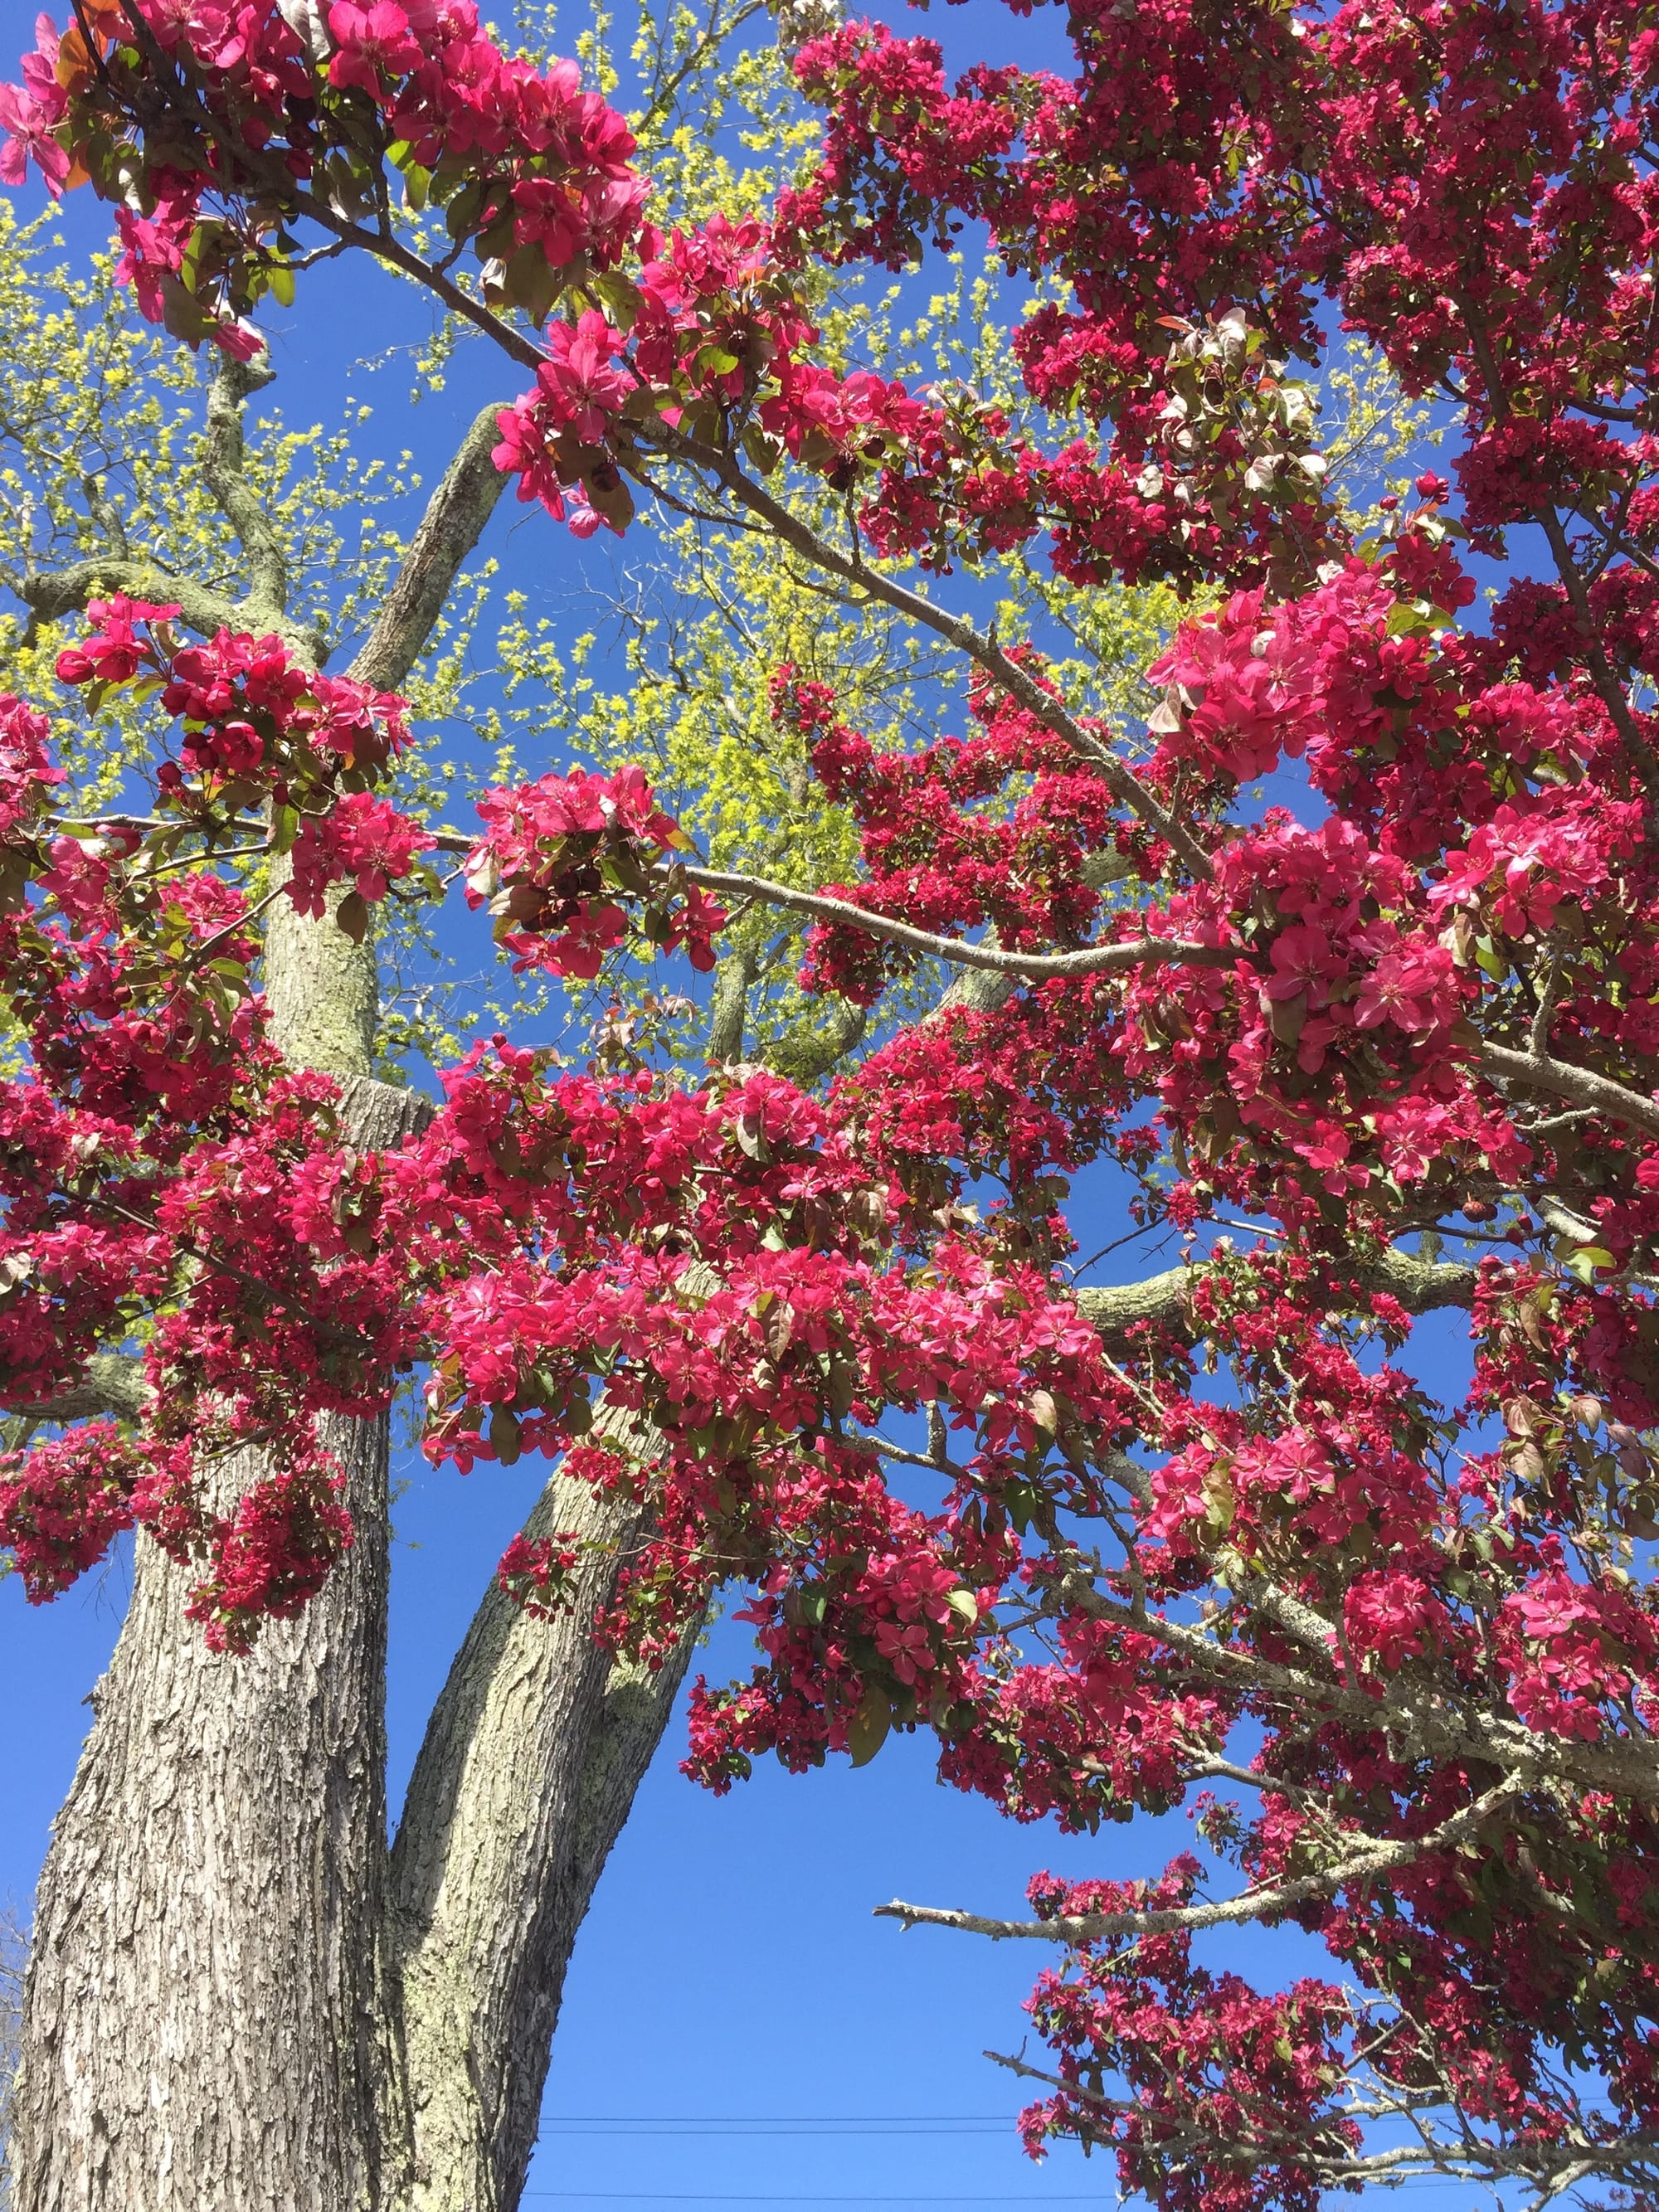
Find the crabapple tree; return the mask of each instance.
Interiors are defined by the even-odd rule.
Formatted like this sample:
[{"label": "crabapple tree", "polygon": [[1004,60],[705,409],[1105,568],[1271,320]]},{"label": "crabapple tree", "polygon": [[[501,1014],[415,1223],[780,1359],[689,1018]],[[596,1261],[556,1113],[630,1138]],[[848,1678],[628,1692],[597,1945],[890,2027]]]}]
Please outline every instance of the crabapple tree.
[{"label": "crabapple tree", "polygon": [[[945,1778],[1020,1819],[1087,1829],[1192,1801],[1204,1847],[1133,1881],[1033,1881],[1027,1918],[905,1900],[895,1917],[1044,1946],[1028,2144],[1079,2137],[1170,2212],[1256,2212],[1423,2172],[1647,2202],[1659,2185],[1658,1531],[1659,944],[1659,467],[1653,254],[1659,194],[1659,17],[1637,0],[1287,6],[1276,0],[1076,0],[1072,76],[983,65],[949,85],[933,43],[865,21],[789,25],[817,148],[752,204],[668,211],[625,118],[571,65],[508,56],[465,0],[77,0],[3,98],[13,168],[105,199],[140,313],[219,356],[217,470],[251,586],[229,606],[112,550],[46,597],[86,616],[55,672],[93,718],[124,699],[166,720],[143,805],[69,812],[46,715],[21,693],[3,705],[4,981],[28,1055],[4,1096],[7,1396],[47,1431],[8,1464],[0,1516],[29,1595],[49,1598],[134,1528],[144,1567],[44,1884],[16,2106],[24,2205],[285,2199],[333,2205],[514,2203],[570,1931],[713,1594],[739,1585],[759,1651],[750,1680],[693,1687],[688,1771],[723,1790],[766,1752],[801,1770],[930,1729]],[[762,546],[776,574],[957,670],[956,727],[877,740],[835,674],[791,651],[764,670],[769,746],[849,829],[838,872],[720,865],[625,752],[489,787],[466,824],[399,802],[413,720],[398,688],[500,483],[584,539],[667,514]],[[235,479],[240,398],[265,370],[257,315],[322,254],[384,264],[495,348],[520,385],[463,449],[353,664],[336,675],[287,616],[273,551]],[[431,1103],[372,1079],[372,921],[391,895],[441,896],[447,858],[514,975],[585,981],[655,953],[714,988],[720,1049],[695,1079],[611,1053],[575,1068],[502,1032],[461,1052]],[[414,1374],[433,1461],[556,1463],[438,1708],[395,1848],[382,1863],[378,1766],[361,1756],[384,1609],[386,1408]],[[936,381],[860,356],[836,289],[866,269],[911,273],[971,222],[998,256],[1006,370]],[[1306,376],[1343,331],[1361,339],[1452,441],[1454,458],[1355,510]],[[838,1052],[789,1070],[741,1057],[757,915],[807,926],[796,991],[824,1003]],[[1139,1283],[1087,1280],[1069,1184],[1110,1167],[1183,1261]],[[1154,589],[1181,611],[1115,711],[1078,674],[1101,604]],[[1294,1923],[1330,1966],[1267,1990],[1212,1962],[1209,1929]],[[211,1973],[215,1923],[258,1881],[283,1899],[234,1993]],[[1465,1318],[1468,1389],[1434,1399],[1411,1364],[1413,1326],[1437,1310]],[[160,1911],[202,1928],[189,2035],[160,2002]],[[299,1790],[337,1886],[306,1895],[282,1791]],[[277,2022],[226,2090],[217,2003]],[[459,1820],[489,1838],[466,1882],[445,1875]],[[179,2083],[162,2118],[137,2093],[161,2063]]]}]

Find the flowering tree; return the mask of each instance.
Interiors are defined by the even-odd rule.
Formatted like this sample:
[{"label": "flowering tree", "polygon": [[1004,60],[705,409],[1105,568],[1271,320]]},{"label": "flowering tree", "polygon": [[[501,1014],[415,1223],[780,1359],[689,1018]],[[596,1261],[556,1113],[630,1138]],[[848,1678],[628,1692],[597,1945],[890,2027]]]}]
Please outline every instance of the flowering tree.
[{"label": "flowering tree", "polygon": [[[1182,1803],[1234,1881],[1183,1855],[1145,1881],[1068,1887],[1039,1876],[1023,1921],[899,1902],[884,1909],[1048,1946],[1032,2147],[1068,2135],[1110,2149],[1125,2185],[1175,2209],[1311,2205],[1327,2188],[1438,2169],[1647,2200],[1659,2185],[1659,514],[1648,387],[1659,33],[1629,2],[1076,7],[1075,80],[980,68],[952,89],[935,48],[866,23],[818,27],[795,59],[823,147],[790,189],[745,219],[662,228],[623,119],[568,66],[502,54],[465,0],[78,0],[0,114],[56,188],[85,180],[113,207],[121,271],[145,315],[217,349],[228,508],[256,579],[228,607],[106,556],[58,590],[85,634],[57,663],[92,711],[152,700],[175,734],[131,811],[68,819],[44,717],[4,703],[5,987],[30,1043],[6,1097],[3,1356],[10,1404],[53,1425],[7,1468],[3,1531],[32,1595],[60,1589],[135,1526],[147,1565],[45,1882],[19,2093],[21,2203],[512,2203],[529,2148],[572,1895],[585,1896],[713,1591],[749,1591],[752,1678],[693,1695],[691,1771],[722,1790],[772,1750],[790,1767],[859,1760],[895,1729],[932,1729],[944,1773],[1018,1818],[1089,1826]],[[960,661],[970,732],[884,750],[852,726],[832,685],[793,663],[769,672],[777,727],[859,839],[851,880],[817,890],[709,864],[626,765],[490,790],[476,830],[434,822],[389,795],[410,738],[397,686],[501,476],[581,536],[627,529],[641,497],[756,532],[790,574],[929,635]],[[288,619],[254,510],[234,505],[235,408],[262,369],[252,320],[317,252],[377,258],[476,326],[527,387],[477,434],[442,490],[367,647],[344,675],[325,672]],[[446,1073],[435,1109],[370,1079],[371,923],[390,886],[439,889],[435,855],[520,973],[591,977],[621,953],[663,951],[704,971],[761,909],[805,915],[807,992],[863,1010],[875,1048],[825,1090],[742,1062],[738,1042],[695,1085],[635,1069],[569,1072],[505,1036]],[[424,1376],[426,1449],[460,1468],[532,1452],[556,1460],[560,1482],[501,1562],[498,1595],[446,1691],[390,1864],[351,1717],[368,1700],[384,1587],[384,1412],[401,1375]],[[986,225],[1014,280],[1047,288],[1008,342],[1030,406],[915,387],[839,357],[819,305],[825,267],[905,267],[962,219]],[[1034,621],[1024,635],[973,614],[972,571],[1037,546],[1071,592],[1162,582],[1194,609],[1157,659],[1133,726],[1081,708]],[[1313,358],[1339,322],[1457,426],[1456,490],[1438,474],[1383,501],[1362,535],[1329,483],[1316,412],[1287,363]],[[1104,1160],[1189,1244],[1187,1261],[1127,1286],[1079,1279],[1067,1179]],[[134,2108],[131,2051],[109,2048],[113,1990],[135,2034],[193,1913],[203,1929],[201,2038],[164,2124]],[[228,2081],[204,1966],[237,1883],[275,1883],[290,1911],[234,2001],[282,2027]],[[1215,1972],[1194,1945],[1211,1928],[1294,1922],[1341,1976],[1273,1991]],[[1437,1403],[1401,1358],[1416,1319],[1467,1313],[1467,1397]],[[505,1638],[544,1685],[531,1751],[501,1758]],[[467,1808],[494,1807],[471,1887],[446,1880],[445,1840]],[[183,1840],[141,1737],[174,1731],[191,1820]],[[319,1896],[282,1820],[292,1772],[329,1860]],[[944,1004],[908,1024],[887,1018],[921,963],[960,977]]]}]

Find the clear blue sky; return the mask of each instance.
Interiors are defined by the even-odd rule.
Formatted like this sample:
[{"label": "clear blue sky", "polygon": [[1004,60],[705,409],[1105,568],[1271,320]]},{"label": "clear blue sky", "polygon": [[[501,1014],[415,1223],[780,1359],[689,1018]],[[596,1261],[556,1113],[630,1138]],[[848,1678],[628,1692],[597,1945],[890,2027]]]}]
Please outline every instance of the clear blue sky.
[{"label": "clear blue sky", "polygon": [[[1038,2168],[1022,2156],[1011,2126],[1018,2086],[980,2054],[1020,2046],[1021,2003],[1045,1955],[872,1919],[871,1906],[889,1898],[1017,1911],[1026,1879],[1043,1865],[1076,1875],[1153,1871],[1191,1838],[1181,1815],[1084,1840],[1017,1826],[934,1780],[927,1743],[894,1736],[872,1767],[792,1778],[769,1765],[725,1801],[708,1797],[677,1774],[684,1729],[677,1718],[605,1878],[571,1970],[528,2202],[785,2203],[802,2198],[1042,2205],[1114,2200],[1111,2166],[1064,2148]],[[0,1583],[0,1676],[12,1686],[0,1724],[0,1892],[26,1904],[90,1715],[83,1699],[112,1647],[128,1587],[124,1558],[47,1609],[29,1611],[15,1581]],[[540,1467],[435,1474],[413,1460],[396,1514],[390,1721],[394,1809],[431,1704],[486,1577],[533,1496]],[[276,343],[280,400],[291,422],[336,419],[347,369],[412,331],[407,294],[365,269],[318,271]],[[477,405],[512,393],[513,381],[478,347],[463,349],[445,395],[408,411],[406,362],[350,383],[386,410],[376,435],[388,451],[409,443],[429,478]],[[579,581],[602,586],[621,556],[608,538],[582,548],[540,516],[504,503],[489,541],[538,609]],[[981,58],[1065,69],[1070,57],[1054,9],[1022,23],[992,0],[908,21],[944,40],[954,67]],[[1222,1939],[1213,1954],[1273,1985],[1319,1964],[1305,1939],[1286,1931]],[[712,1678],[746,1671],[746,1632],[721,1623],[702,1658]],[[0,0],[0,54],[32,44],[33,7]],[[1426,2184],[1407,2193],[1413,2212],[1468,2205],[1472,2191]],[[80,200],[66,211],[73,240],[96,236],[98,211]],[[690,2133],[645,2124],[690,2115],[704,2123]],[[1122,1226],[1107,1208],[1097,1243]],[[723,2134],[712,2123],[730,2118],[752,2124]],[[884,2116],[889,2132],[856,2129]]]}]

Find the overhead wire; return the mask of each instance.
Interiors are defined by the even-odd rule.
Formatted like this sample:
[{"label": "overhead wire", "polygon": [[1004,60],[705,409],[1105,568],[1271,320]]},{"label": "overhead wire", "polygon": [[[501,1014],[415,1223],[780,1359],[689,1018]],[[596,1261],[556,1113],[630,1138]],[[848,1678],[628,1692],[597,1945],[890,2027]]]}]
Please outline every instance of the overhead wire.
[{"label": "overhead wire", "polygon": [[570,2116],[543,2121],[542,2134],[579,2137],[620,2130],[651,2137],[684,2134],[693,2137],[830,2136],[974,2136],[1012,2133],[1015,2118],[987,2118],[981,2116]]},{"label": "overhead wire", "polygon": [[683,2203],[750,2203],[819,2205],[827,2204],[1043,2205],[1060,2203],[1102,2203],[1103,2191],[1066,2194],[969,2196],[955,2193],[927,2196],[859,2193],[848,2195],[711,2192],[685,2193],[646,2190],[635,2192],[525,2190],[522,2197],[574,2202],[612,2202]]},{"label": "overhead wire", "polygon": [[[903,2140],[910,2136],[1000,2134],[1012,2139],[1016,2117],[981,2115],[563,2115],[543,2120],[541,2133],[579,2140],[615,2139],[619,2133],[638,2140],[798,2138]],[[690,2192],[646,2188],[631,2191],[526,2188],[523,2199],[579,2203],[770,2205],[777,2208],[845,2205],[1038,2207],[1103,2201],[1103,2192],[1004,2191],[997,2194],[842,2193],[714,2191]],[[1400,2177],[1394,2187],[1449,2186],[1458,2178],[1426,2172]]]}]

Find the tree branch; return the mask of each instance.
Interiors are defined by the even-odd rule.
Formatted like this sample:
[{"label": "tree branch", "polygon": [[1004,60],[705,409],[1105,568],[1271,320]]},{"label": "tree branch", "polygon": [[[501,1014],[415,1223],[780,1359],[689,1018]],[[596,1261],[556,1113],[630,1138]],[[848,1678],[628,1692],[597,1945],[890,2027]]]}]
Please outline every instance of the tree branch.
[{"label": "tree branch", "polygon": [[215,114],[185,72],[188,66],[185,50],[169,58],[136,0],[119,0],[135,39],[149,62],[154,85],[189,128],[199,128],[224,154],[226,188],[239,190],[238,173],[253,179],[270,193],[278,207],[314,222],[344,245],[358,247],[400,270],[440,297],[453,311],[494,339],[509,357],[534,371],[548,357],[539,348],[480,302],[471,298],[441,270],[427,263],[391,233],[366,229],[298,185],[283,161],[257,148]]},{"label": "tree branch", "polygon": [[38,622],[55,622],[85,609],[93,599],[114,594],[155,603],[179,605],[184,623],[198,634],[210,637],[221,628],[243,627],[240,605],[227,594],[181,577],[142,558],[100,556],[72,563],[58,570],[26,575],[16,588]]},{"label": "tree branch", "polygon": [[79,1382],[46,1401],[9,1404],[3,1410],[28,1422],[67,1422],[96,1415],[112,1414],[135,1419],[143,1412],[147,1395],[143,1359],[125,1353],[94,1353]]},{"label": "tree branch", "polygon": [[461,565],[475,548],[507,482],[489,457],[499,437],[496,418],[501,407],[492,404],[477,416],[434,490],[371,631],[352,662],[349,673],[356,680],[385,690],[398,689],[428,643]]},{"label": "tree branch", "polygon": [[[537,2131],[542,2093],[566,1967],[592,1893],[662,1733],[697,1634],[695,1626],[658,1670],[607,1659],[594,1638],[595,1617],[612,1601],[621,1560],[641,1529],[637,1501],[556,1474],[526,1524],[528,1536],[572,1533],[586,1547],[571,1606],[548,1620],[528,1616],[491,1580],[434,1710],[412,1777],[390,1865],[390,1931],[422,2179],[410,2197],[410,2212],[516,2203]],[[606,1407],[598,1428],[644,1461],[660,1445],[654,1432]]]},{"label": "tree branch", "polygon": [[1241,949],[1154,938],[1088,946],[1064,954],[1047,955],[1006,950],[994,944],[975,944],[921,930],[838,898],[796,890],[763,878],[684,865],[678,872],[698,886],[801,913],[824,922],[851,927],[955,965],[1033,980],[1091,973],[1113,973],[1164,963],[1233,967],[1244,956]]},{"label": "tree branch", "polygon": [[[1193,1334],[1187,1303],[1192,1290],[1206,1271],[1202,1264],[1176,1267],[1131,1285],[1079,1288],[1073,1295],[1080,1311],[1107,1338],[1121,1338],[1136,1325],[1152,1322]],[[1355,1268],[1346,1279],[1358,1290],[1387,1292],[1413,1314],[1470,1304],[1479,1276],[1474,1266],[1424,1261],[1390,1245],[1374,1260]]]},{"label": "tree branch", "polygon": [[1594,1072],[1539,1054],[1521,1052],[1492,1044],[1481,1045],[1477,1066],[1487,1075],[1545,1091],[1571,1104],[1655,1136],[1659,1136],[1659,1102]]},{"label": "tree branch", "polygon": [[1218,1641],[1204,1630],[1109,1596],[1080,1569],[1064,1577],[1052,1593],[1054,1609],[1073,1608],[1160,1643],[1206,1675],[1258,1700],[1285,1705],[1301,1718],[1322,1709],[1370,1734],[1391,1735],[1424,1756],[1481,1762],[1523,1775],[1555,1775],[1650,1803],[1659,1802],[1659,1747],[1643,1739],[1619,1739],[1597,1744],[1535,1734],[1520,1723],[1486,1713],[1460,1713],[1455,1707],[1390,1696],[1376,1696]]},{"label": "tree branch", "polygon": [[38,621],[56,621],[110,593],[179,606],[182,621],[199,635],[210,636],[220,629],[273,631],[310,665],[320,662],[323,641],[313,629],[289,621],[288,561],[280,531],[259,503],[246,479],[242,405],[247,393],[270,382],[274,374],[268,365],[240,363],[226,356],[210,389],[202,461],[203,477],[246,556],[249,590],[243,599],[173,574],[158,563],[121,552],[83,560],[52,573],[26,575],[18,589]]},{"label": "tree branch", "polygon": [[741,1060],[747,993],[756,977],[755,959],[747,952],[739,952],[720,959],[715,976],[707,1046],[708,1057],[713,1063],[732,1063]]},{"label": "tree branch", "polygon": [[269,618],[263,627],[281,628],[288,613],[289,584],[288,556],[281,533],[257,497],[246,478],[243,406],[247,395],[270,384],[276,375],[267,352],[251,362],[223,355],[209,395],[203,461],[204,479],[233,530],[246,557],[248,587],[242,620],[246,624],[262,614]]},{"label": "tree branch", "polygon": [[[1552,2159],[1545,2151],[1513,2152],[1471,2135],[1467,2127],[1453,2142],[1419,2124],[1423,2112],[1451,2103],[1448,2094],[1397,2093],[1377,2097],[1362,2092],[1346,2109],[1354,2117],[1374,2119],[1411,2117],[1419,2120],[1419,2141],[1379,2151],[1350,2154],[1344,2148],[1328,2154],[1314,2150],[1310,2163],[1329,2187],[1374,2178],[1393,2186],[1401,2179],[1437,2173],[1489,2185],[1493,2176],[1538,2179],[1546,2173],[1578,2171],[1589,2161],[1564,2155]],[[1111,2097],[1083,2083],[1033,2066],[1021,2057],[988,2050],[982,2055],[1018,2077],[1046,2084],[1095,2112],[1116,2118],[1143,2114],[1146,2107],[1132,2099]],[[1285,2148],[1305,2158],[1312,2147],[1306,2134],[1249,2130],[1241,2132],[1231,2146],[1233,2163],[1244,2168]],[[1654,2146],[1652,2138],[1630,2137],[1596,2147],[1595,2161],[1610,2172],[1624,2171],[1650,2158]],[[1171,2125],[1159,2132],[1159,2153],[1170,2162],[1190,2150],[1217,2154],[1216,2137],[1198,2125],[1182,2130]]]},{"label": "tree branch", "polygon": [[[1556,571],[1579,624],[1586,662],[1593,684],[1622,739],[1648,794],[1650,811],[1659,805],[1659,757],[1638,728],[1629,703],[1607,659],[1583,578],[1573,558],[1566,532],[1553,501],[1544,501],[1534,511],[1548,542]],[[1484,383],[1492,418],[1501,423],[1510,417],[1509,401],[1485,324],[1466,295],[1456,294],[1454,300],[1463,319]]]},{"label": "tree branch", "polygon": [[1209,859],[1188,831],[1145,789],[1124,761],[1074,719],[1061,702],[994,641],[962,618],[831,545],[745,474],[731,456],[682,432],[659,424],[653,429],[663,452],[714,477],[740,503],[765,522],[774,535],[823,570],[943,637],[978,665],[1040,722],[1098,769],[1114,797],[1178,854],[1195,878],[1208,879],[1212,872]]},{"label": "tree branch", "polygon": [[1275,1915],[1297,1904],[1329,1895],[1351,1882],[1368,1880],[1458,1842],[1492,1815],[1524,1785],[1521,1776],[1511,1774],[1420,1838],[1357,1838],[1360,1848],[1328,1869],[1267,1884],[1218,1902],[1181,1907],[1063,1916],[1030,1921],[1001,1920],[954,1909],[913,1905],[896,1900],[873,1909],[874,1917],[896,1917],[907,1925],[934,1925],[985,1936],[993,1940],[1036,1939],[1070,1944],[1203,1929]]}]

